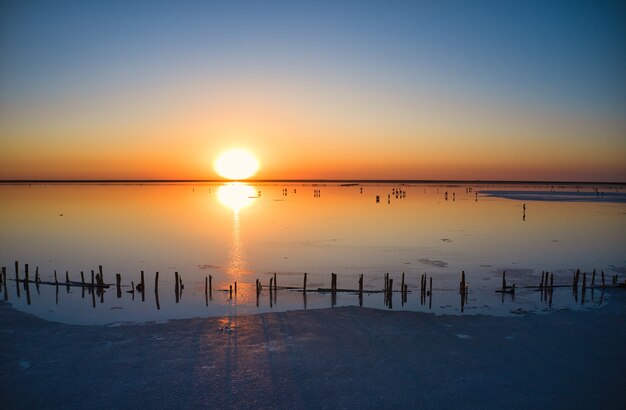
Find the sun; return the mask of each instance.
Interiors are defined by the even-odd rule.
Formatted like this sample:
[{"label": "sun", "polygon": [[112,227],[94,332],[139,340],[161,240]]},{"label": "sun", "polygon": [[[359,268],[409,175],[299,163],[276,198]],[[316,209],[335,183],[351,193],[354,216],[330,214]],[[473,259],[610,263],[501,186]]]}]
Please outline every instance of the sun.
[{"label": "sun", "polygon": [[214,163],[214,168],[217,173],[224,178],[232,180],[244,180],[249,178],[256,174],[260,167],[260,164],[258,160],[253,154],[246,150],[237,148],[239,149],[232,149],[224,152],[218,156]]}]

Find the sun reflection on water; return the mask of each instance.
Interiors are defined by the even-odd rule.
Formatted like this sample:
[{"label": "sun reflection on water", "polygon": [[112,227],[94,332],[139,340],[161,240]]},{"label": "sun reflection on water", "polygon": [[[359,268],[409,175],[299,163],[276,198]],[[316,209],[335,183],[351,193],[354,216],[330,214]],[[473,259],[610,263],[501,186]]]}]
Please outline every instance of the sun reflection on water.
[{"label": "sun reflection on water", "polygon": [[240,224],[239,211],[244,208],[252,204],[256,198],[256,192],[253,187],[242,183],[233,183],[220,186],[217,192],[219,201],[224,205],[233,210],[234,215],[228,266],[226,270],[232,280],[238,280],[241,274],[247,272],[245,254],[240,235]]}]

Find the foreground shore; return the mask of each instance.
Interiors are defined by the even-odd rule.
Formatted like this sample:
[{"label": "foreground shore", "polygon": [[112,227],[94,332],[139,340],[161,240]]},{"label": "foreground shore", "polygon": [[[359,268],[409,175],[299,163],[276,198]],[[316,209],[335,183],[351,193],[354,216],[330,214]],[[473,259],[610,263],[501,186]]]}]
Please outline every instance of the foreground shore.
[{"label": "foreground shore", "polygon": [[265,314],[244,317],[179,320],[161,324],[106,326],[74,326],[48,322],[25,314],[0,301],[0,395],[3,408],[317,408],[520,408],[623,408],[623,390],[626,385],[626,297],[618,290],[607,307],[586,311],[564,311],[515,317],[449,316],[378,310],[353,307]]}]

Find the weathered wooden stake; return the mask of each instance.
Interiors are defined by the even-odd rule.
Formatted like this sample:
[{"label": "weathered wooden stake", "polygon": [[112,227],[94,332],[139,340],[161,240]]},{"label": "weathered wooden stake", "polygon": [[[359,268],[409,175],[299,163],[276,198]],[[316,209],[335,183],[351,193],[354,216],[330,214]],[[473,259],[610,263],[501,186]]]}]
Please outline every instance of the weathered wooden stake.
[{"label": "weathered wooden stake", "polygon": [[205,305],[208,306],[208,278],[209,277],[205,276]]},{"label": "weathered wooden stake", "polygon": [[81,273],[81,284],[83,287],[84,289],[85,283],[84,277],[84,273],[83,271],[79,272]]},{"label": "weathered wooden stake", "polygon": [[15,280],[16,284],[17,296],[18,298],[22,296],[20,296],[20,292],[19,281],[20,283],[19,276],[19,265],[18,261],[15,261]]},{"label": "weathered wooden stake", "polygon": [[141,270],[140,283],[142,298],[142,302],[145,302],[145,285],[144,276],[144,272],[145,271]]},{"label": "weathered wooden stake", "polygon": [[4,290],[4,300],[7,301],[8,299],[8,291],[6,283],[6,277],[7,275],[6,271],[6,267],[2,267],[2,283]]},{"label": "weathered wooden stake", "polygon": [[503,271],[502,278],[502,293],[504,293],[506,289],[506,276],[505,271]]},{"label": "weathered wooden stake", "polygon": [[101,285],[103,286],[105,282],[104,279],[103,274],[103,270],[102,265],[99,265],[99,269],[100,279]]},{"label": "weathered wooden stake", "polygon": [[[90,291],[93,295],[94,291],[94,270],[91,270],[91,282]],[[58,283],[56,275],[56,269],[55,272],[55,282],[58,287]]]},{"label": "weathered wooden stake", "polygon": [[212,300],[212,275],[209,275],[209,299]]},{"label": "weathered wooden stake", "polygon": [[159,296],[158,291],[158,284],[159,272],[157,271],[155,275],[155,303],[156,301],[157,310],[160,310]]},{"label": "weathered wooden stake", "polygon": [[363,274],[360,274],[359,279],[359,294],[362,298],[363,292]]},{"label": "weathered wooden stake", "polygon": [[231,285],[229,285],[229,296],[230,300],[232,300],[233,292],[233,286]]},{"label": "weathered wooden stake", "polygon": [[66,290],[68,294],[70,291],[70,286],[69,273],[70,272],[66,271]]},{"label": "weathered wooden stake", "polygon": [[586,288],[586,272],[584,272],[583,275],[583,281],[582,286],[583,292]]},{"label": "weathered wooden stake", "polygon": [[235,281],[234,284],[234,292],[236,296],[237,293],[237,281]]},{"label": "weathered wooden stake", "polygon": [[601,270],[601,287],[604,288],[605,286],[605,279],[603,270]]},{"label": "weathered wooden stake", "polygon": [[545,273],[543,270],[542,273],[540,285],[540,290],[543,290],[544,284],[544,277]]},{"label": "weathered wooden stake", "polygon": [[429,309],[433,308],[432,307],[432,298],[433,294],[432,290],[432,286],[433,280],[431,275],[430,279],[429,292]]},{"label": "weathered wooden stake", "polygon": [[274,290],[276,293],[277,289],[277,275],[278,274],[274,273]]},{"label": "weathered wooden stake", "polygon": [[460,286],[460,294],[464,296],[465,292],[465,273],[463,270],[462,272]]},{"label": "weathered wooden stake", "polygon": [[305,271],[304,275],[303,286],[303,292],[306,293],[307,289],[307,274]]},{"label": "weathered wooden stake", "polygon": [[29,265],[27,264],[25,264],[25,280],[24,285],[26,293],[27,299],[27,304],[30,305],[31,303],[30,293],[29,286]]},{"label": "weathered wooden stake", "polygon": [[593,287],[595,282],[596,271],[594,268],[592,275],[591,283],[591,287]]},{"label": "weathered wooden stake", "polygon": [[175,272],[175,299],[176,303],[179,303],[179,295],[180,297],[179,290],[179,285],[178,272]]},{"label": "weathered wooden stake", "polygon": [[116,284],[117,298],[121,298],[122,295],[121,290],[121,274],[117,273],[116,273]]}]

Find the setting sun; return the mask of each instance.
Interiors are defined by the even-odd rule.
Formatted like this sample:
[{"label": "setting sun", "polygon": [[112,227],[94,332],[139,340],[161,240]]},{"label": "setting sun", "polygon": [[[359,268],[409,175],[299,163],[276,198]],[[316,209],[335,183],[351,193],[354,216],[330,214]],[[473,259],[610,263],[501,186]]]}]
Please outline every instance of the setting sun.
[{"label": "setting sun", "polygon": [[222,153],[215,161],[214,166],[217,173],[224,178],[232,180],[241,180],[249,178],[254,175],[259,170],[260,164],[257,158],[248,151],[241,149],[233,149]]}]

